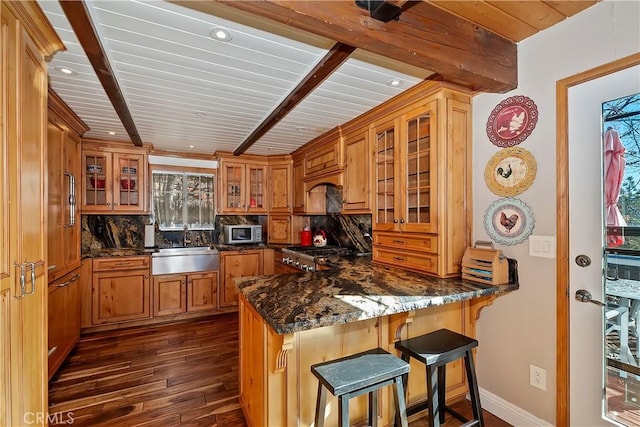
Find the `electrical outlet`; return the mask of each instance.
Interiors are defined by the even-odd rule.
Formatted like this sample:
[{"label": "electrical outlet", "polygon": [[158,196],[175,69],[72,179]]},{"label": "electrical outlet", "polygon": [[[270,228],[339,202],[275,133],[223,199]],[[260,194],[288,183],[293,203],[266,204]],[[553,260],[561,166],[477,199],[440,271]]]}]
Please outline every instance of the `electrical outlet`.
[{"label": "electrical outlet", "polygon": [[546,371],[545,369],[532,364],[530,364],[530,384],[535,387],[540,389],[546,391]]}]

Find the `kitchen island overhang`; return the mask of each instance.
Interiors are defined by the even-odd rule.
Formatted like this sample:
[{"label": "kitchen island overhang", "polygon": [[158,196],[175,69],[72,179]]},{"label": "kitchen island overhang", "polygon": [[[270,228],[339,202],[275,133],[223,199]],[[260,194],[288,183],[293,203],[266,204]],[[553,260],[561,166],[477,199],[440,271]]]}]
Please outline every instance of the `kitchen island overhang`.
[{"label": "kitchen island overhang", "polygon": [[[480,309],[489,304],[498,296],[518,289],[518,283],[491,286],[459,279],[442,279],[372,263],[369,257],[339,257],[328,260],[331,270],[236,279],[240,294],[240,399],[248,425],[307,426],[313,423],[317,382],[310,372],[310,365],[377,347],[395,354],[394,341],[419,335],[444,327],[469,336],[475,336],[475,325]],[[467,388],[462,365],[454,363],[447,371],[447,396],[449,400],[463,398]],[[418,374],[410,377],[408,397],[411,404],[423,400],[425,387],[421,366],[411,366]],[[389,393],[383,391],[378,417],[382,426],[393,423],[393,402]],[[356,398],[351,404],[351,420],[355,423],[366,418],[366,398]],[[337,403],[329,400],[328,410],[335,413]],[[327,426],[337,421],[336,416],[327,416]]]}]

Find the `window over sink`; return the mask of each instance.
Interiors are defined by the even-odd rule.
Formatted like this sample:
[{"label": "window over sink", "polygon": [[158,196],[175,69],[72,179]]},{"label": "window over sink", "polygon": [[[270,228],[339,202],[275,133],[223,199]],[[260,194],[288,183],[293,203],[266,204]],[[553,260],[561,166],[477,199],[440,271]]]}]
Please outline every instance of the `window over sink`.
[{"label": "window over sink", "polygon": [[186,227],[190,230],[213,230],[215,218],[215,174],[153,170],[152,175],[152,193],[153,215],[161,231],[182,230]]}]

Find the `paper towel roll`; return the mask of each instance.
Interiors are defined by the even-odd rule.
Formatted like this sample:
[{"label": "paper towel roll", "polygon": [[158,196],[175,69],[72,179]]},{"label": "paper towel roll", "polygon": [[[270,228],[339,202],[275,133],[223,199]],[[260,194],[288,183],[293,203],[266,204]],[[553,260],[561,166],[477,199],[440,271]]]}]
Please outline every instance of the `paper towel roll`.
[{"label": "paper towel roll", "polygon": [[144,245],[146,248],[150,248],[155,246],[155,227],[152,223],[152,225],[145,225]]}]

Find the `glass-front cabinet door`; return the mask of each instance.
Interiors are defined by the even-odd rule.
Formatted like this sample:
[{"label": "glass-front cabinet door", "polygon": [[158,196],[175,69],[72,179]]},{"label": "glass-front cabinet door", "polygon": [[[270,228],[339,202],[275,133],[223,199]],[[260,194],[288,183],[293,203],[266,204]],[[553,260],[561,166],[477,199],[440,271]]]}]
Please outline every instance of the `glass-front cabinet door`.
[{"label": "glass-front cabinet door", "polygon": [[89,151],[83,151],[83,175],[84,177],[82,185],[83,190],[82,205],[83,211],[111,211],[113,202],[112,193],[112,157],[110,153]]},{"label": "glass-front cabinet door", "polygon": [[144,155],[120,154],[114,153],[114,186],[113,197],[114,209],[125,211],[142,211],[144,208],[143,204],[144,200],[144,169],[143,165],[144,159]]},{"label": "glass-front cabinet door", "polygon": [[262,213],[267,213],[266,181],[267,169],[267,164],[256,164],[241,162],[228,161],[224,160],[221,168],[222,174],[221,198],[220,203],[221,207],[220,212],[229,214]]},{"label": "glass-front cabinet door", "polygon": [[430,104],[413,111],[404,116],[403,125],[401,134],[403,163],[403,184],[402,191],[404,202],[400,221],[402,230],[417,232],[436,232],[436,185],[437,179],[436,175],[437,155],[434,148],[436,139],[435,101]]},{"label": "glass-front cabinet door", "polygon": [[396,121],[392,120],[381,124],[375,127],[374,131],[375,157],[375,202],[376,204],[373,223],[373,229],[383,231],[392,231],[396,229],[400,219],[396,217],[397,211],[397,200],[396,196],[398,189],[396,186],[398,152]]},{"label": "glass-front cabinet door", "polygon": [[266,188],[266,183],[267,165],[259,165],[247,164],[247,193],[248,199],[246,200],[247,212],[251,212],[260,213],[265,212],[267,208],[266,203],[266,196],[265,192]]},{"label": "glass-front cabinet door", "polygon": [[82,184],[83,192],[82,210],[86,213],[113,212],[144,212],[145,206],[145,171],[146,167],[144,154],[120,153],[115,153],[107,151],[99,151],[83,150],[82,154],[83,164],[83,180]]},{"label": "glass-front cabinet door", "polygon": [[244,163],[237,163],[225,162],[222,171],[223,186],[221,195],[222,199],[221,207],[223,212],[228,213],[244,213],[245,209],[244,203],[245,197],[245,190],[244,186],[245,180],[245,167]]}]

